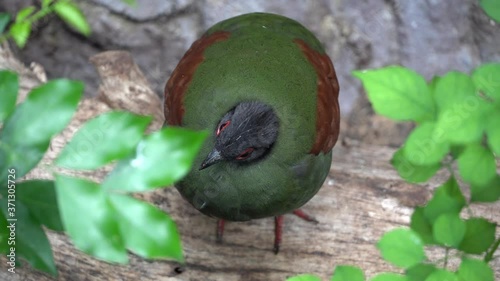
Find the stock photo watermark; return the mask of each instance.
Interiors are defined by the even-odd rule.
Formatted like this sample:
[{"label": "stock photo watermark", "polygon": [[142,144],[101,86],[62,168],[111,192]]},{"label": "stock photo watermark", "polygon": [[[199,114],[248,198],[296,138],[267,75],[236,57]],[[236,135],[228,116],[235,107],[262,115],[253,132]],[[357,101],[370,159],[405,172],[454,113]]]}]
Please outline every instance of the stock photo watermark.
[{"label": "stock photo watermark", "polygon": [[15,201],[16,185],[15,181],[16,177],[16,170],[12,168],[8,169],[7,182],[7,193],[8,191],[7,200],[7,218],[8,238],[7,242],[8,246],[7,255],[7,270],[12,273],[15,273],[16,261],[16,221],[17,223]]}]

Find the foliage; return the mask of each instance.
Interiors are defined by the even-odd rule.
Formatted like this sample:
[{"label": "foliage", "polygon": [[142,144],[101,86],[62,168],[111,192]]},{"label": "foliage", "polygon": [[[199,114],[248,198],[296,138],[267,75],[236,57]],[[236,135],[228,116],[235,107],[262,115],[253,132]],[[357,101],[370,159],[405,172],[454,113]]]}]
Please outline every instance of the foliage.
[{"label": "foliage", "polygon": [[[52,163],[46,168],[53,173],[55,180],[20,180],[39,163],[49,146],[51,138],[66,127],[75,111],[83,91],[83,83],[64,79],[53,80],[34,89],[29,93],[25,101],[16,107],[16,100],[19,87],[17,74],[7,71],[0,71],[1,93],[0,120],[3,124],[0,134],[0,173],[3,180],[0,184],[0,203],[2,211],[0,218],[0,252],[8,254],[14,246],[16,256],[25,259],[35,268],[53,274],[57,273],[49,242],[42,226],[55,231],[66,231],[77,248],[95,257],[112,262],[124,263],[128,260],[127,249],[145,258],[171,258],[182,262],[183,258],[179,235],[175,225],[169,216],[154,206],[134,198],[130,192],[145,191],[170,185],[184,176],[190,169],[193,159],[206,136],[204,132],[195,132],[177,128],[167,128],[144,136],[144,132],[152,117],[140,116],[126,112],[108,112],[85,123],[59,155],[54,167]],[[98,169],[108,164],[115,164],[115,168],[100,184],[87,179],[68,176],[72,169],[88,171]],[[16,227],[14,244],[9,243],[10,232],[7,226],[14,218]]]},{"label": "foliage", "polygon": [[[500,177],[497,173],[496,156],[500,155],[500,127],[497,123],[500,118],[500,64],[485,64],[474,70],[470,76],[459,72],[451,72],[441,77],[435,77],[430,83],[426,83],[423,77],[411,70],[396,65],[376,70],[355,71],[354,76],[360,79],[376,112],[398,121],[413,121],[418,125],[410,134],[402,147],[395,152],[391,162],[402,178],[413,183],[426,182],[444,167],[449,173],[448,180],[436,189],[433,196],[425,206],[417,207],[411,217],[410,228],[398,228],[385,233],[377,245],[385,260],[405,270],[405,274],[382,273],[374,277],[372,281],[438,281],[446,280],[467,281],[472,280],[493,281],[494,275],[489,263],[500,245],[500,239],[495,240],[496,224],[480,217],[475,217],[469,207],[474,203],[496,202],[500,197]],[[425,246],[437,246],[444,249],[444,264],[429,261],[425,255]],[[462,261],[457,271],[447,267],[449,249],[455,249]],[[346,266],[338,266],[331,280],[365,280],[356,273],[350,273],[349,277],[337,277]],[[470,196],[465,197],[457,178],[461,178],[470,188]],[[464,209],[468,210],[469,218],[465,219],[460,215]]]},{"label": "foliage", "polygon": [[492,18],[498,22],[500,22],[500,1],[494,0],[479,0],[481,6],[488,15]]},{"label": "foliage", "polygon": [[72,0],[42,0],[40,9],[34,6],[29,6],[22,9],[18,12],[13,23],[9,27],[8,32],[4,33],[6,27],[10,20],[10,15],[5,13],[0,13],[0,34],[3,34],[0,38],[0,43],[9,38],[13,39],[17,46],[21,48],[25,46],[28,39],[31,33],[34,23],[44,17],[50,14],[55,13],[67,24],[83,35],[89,35],[91,31],[88,23],[83,14]]}]

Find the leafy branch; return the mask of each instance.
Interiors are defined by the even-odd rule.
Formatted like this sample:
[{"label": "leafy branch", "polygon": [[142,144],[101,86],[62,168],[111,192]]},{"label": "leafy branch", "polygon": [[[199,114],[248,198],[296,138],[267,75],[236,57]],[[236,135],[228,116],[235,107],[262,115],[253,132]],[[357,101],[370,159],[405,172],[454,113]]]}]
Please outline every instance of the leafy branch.
[{"label": "leafy branch", "polygon": [[90,27],[81,11],[72,0],[42,0],[40,10],[33,6],[29,6],[22,9],[18,12],[13,23],[11,25],[8,32],[4,33],[6,27],[10,20],[10,15],[5,13],[0,13],[0,44],[11,37],[19,48],[24,47],[31,33],[33,24],[43,18],[50,14],[55,13],[67,24],[82,34],[88,36],[91,32]]}]

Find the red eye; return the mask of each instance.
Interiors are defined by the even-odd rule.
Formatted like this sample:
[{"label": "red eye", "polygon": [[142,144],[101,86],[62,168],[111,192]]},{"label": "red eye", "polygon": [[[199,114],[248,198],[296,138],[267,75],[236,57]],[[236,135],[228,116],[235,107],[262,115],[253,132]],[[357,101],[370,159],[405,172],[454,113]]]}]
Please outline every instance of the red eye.
[{"label": "red eye", "polygon": [[230,123],[229,119],[228,121],[225,122],[221,124],[218,128],[216,132],[216,135],[219,136],[219,135]]},{"label": "red eye", "polygon": [[235,158],[238,160],[243,160],[247,158],[251,155],[254,150],[254,148],[250,147],[246,149],[240,154],[240,155]]}]

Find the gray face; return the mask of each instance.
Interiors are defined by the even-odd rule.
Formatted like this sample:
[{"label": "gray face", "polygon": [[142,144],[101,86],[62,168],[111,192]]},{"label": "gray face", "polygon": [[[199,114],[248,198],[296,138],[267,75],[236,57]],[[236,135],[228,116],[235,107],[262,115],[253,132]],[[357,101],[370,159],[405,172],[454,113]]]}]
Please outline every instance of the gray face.
[{"label": "gray face", "polygon": [[216,140],[214,148],[202,164],[200,170],[221,161],[228,161],[238,163],[250,163],[258,160],[265,156],[270,150],[277,139],[279,126],[279,121],[272,108],[264,103],[254,101],[252,102],[241,102],[223,116],[217,125],[214,132]]}]

